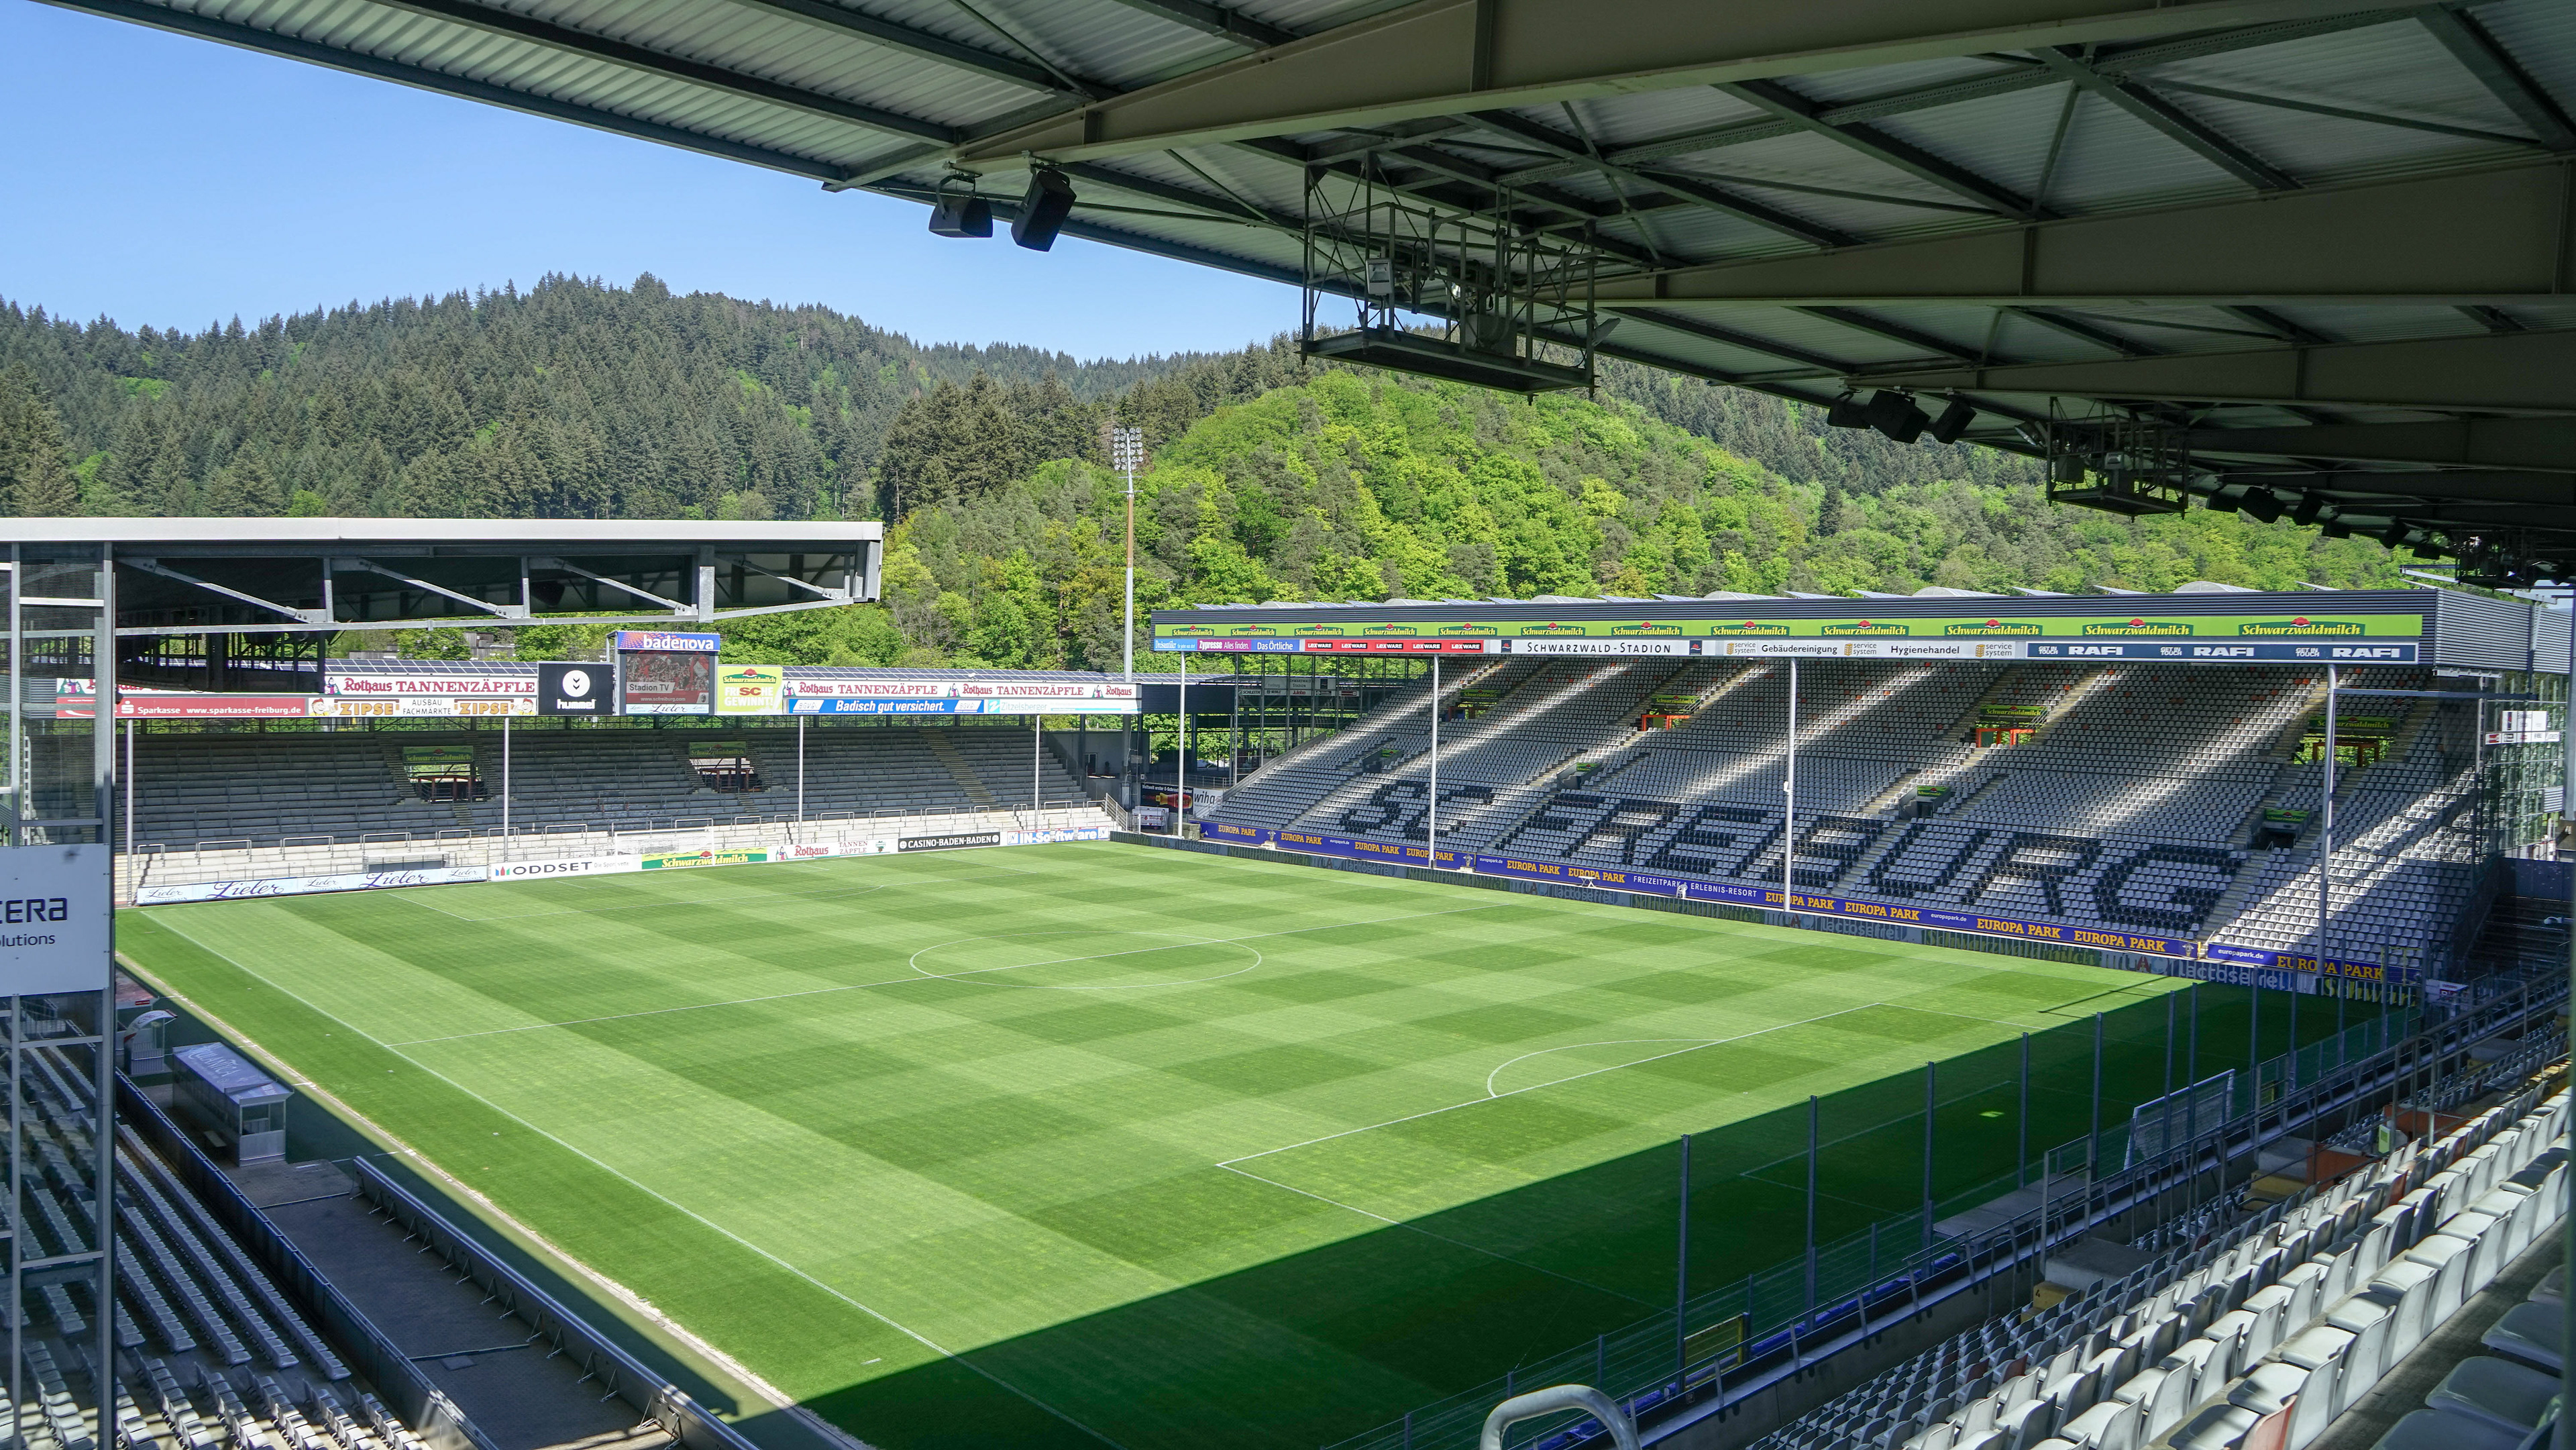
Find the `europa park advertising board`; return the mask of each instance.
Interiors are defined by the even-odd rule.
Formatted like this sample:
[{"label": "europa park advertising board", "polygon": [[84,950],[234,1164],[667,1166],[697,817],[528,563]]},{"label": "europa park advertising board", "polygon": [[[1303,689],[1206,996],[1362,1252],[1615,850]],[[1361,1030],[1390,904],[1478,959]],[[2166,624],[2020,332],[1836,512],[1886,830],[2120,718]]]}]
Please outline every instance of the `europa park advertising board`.
[{"label": "europa park advertising board", "polygon": [[2426,629],[2420,612],[2283,613],[2279,617],[2174,613],[2074,616],[1828,616],[1786,619],[1653,619],[1369,621],[1294,620],[1209,623],[1156,620],[1154,649],[1181,652],[1321,653],[1970,659],[2163,660],[2194,662],[2415,662]]}]

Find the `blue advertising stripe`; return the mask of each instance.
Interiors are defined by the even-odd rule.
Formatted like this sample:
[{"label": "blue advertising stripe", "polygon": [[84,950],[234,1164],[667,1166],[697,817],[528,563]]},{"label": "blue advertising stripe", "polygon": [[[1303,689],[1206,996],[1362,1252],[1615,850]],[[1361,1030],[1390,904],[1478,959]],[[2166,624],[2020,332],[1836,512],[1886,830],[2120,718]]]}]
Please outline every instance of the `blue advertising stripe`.
[{"label": "blue advertising stripe", "polygon": [[2212,943],[2204,950],[2207,957],[2251,968],[2267,969],[2300,976],[2323,976],[2375,982],[2416,983],[2421,977],[2420,969],[2355,960],[2326,957],[2321,971],[2315,955]]},{"label": "blue advertising stripe", "polygon": [[888,715],[981,713],[982,699],[864,699],[829,697],[793,697],[787,701],[788,713],[828,715]]}]

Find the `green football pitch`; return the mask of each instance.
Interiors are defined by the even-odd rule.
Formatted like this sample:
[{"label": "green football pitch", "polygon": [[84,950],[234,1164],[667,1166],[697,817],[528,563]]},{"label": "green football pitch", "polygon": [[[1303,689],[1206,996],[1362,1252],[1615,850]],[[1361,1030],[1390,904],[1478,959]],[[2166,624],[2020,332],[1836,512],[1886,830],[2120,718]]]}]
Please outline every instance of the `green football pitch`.
[{"label": "green football pitch", "polygon": [[[1676,1136],[1693,1132],[1693,1285],[1719,1285],[1803,1252],[1808,1096],[1827,1096],[1817,1210],[1820,1241],[1922,1205],[1924,1064],[1941,1063],[1934,1192],[1944,1211],[2010,1185],[2016,1159],[2088,1131],[2096,1013],[2109,1014],[2105,1125],[2164,1089],[2169,980],[2081,966],[1106,842],[153,908],[122,915],[120,947],[156,983],[317,1083],[548,1239],[816,1412],[885,1450],[1016,1445],[1317,1447],[1669,1307],[1673,1297]],[[2244,999],[2203,989],[2193,1050],[2200,1073],[2246,1060]],[[2017,1085],[2021,1034],[2034,1034],[2032,1088]]]}]

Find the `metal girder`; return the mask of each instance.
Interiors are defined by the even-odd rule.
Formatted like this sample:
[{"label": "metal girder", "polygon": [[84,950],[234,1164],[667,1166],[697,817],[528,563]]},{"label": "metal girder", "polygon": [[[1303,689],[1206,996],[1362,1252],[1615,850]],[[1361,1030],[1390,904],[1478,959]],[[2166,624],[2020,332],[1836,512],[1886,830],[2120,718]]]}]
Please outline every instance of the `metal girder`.
[{"label": "metal girder", "polygon": [[2105,75],[2080,55],[2062,47],[2043,47],[2033,53],[2051,70],[2084,91],[2103,100],[2262,192],[2296,190],[2301,183],[2172,103],[2138,79]]},{"label": "metal girder", "polygon": [[371,572],[391,578],[420,591],[448,598],[502,619],[527,620],[531,612],[526,604],[496,605],[467,594],[426,581],[363,558],[351,557],[336,557],[327,561],[326,568],[331,572]]},{"label": "metal girder", "polygon": [[2301,191],[2266,198],[2134,211],[1810,254],[1712,264],[1602,282],[1601,305],[1672,307],[1927,302],[2104,306],[2174,303],[2232,306],[2329,301],[2476,303],[2559,301],[2576,278],[2576,238],[2561,220],[2576,194],[2568,166],[2551,161]]},{"label": "metal girder", "polygon": [[1721,84],[1716,89],[1740,99],[1799,129],[1826,138],[1888,166],[2006,216],[2022,219],[2041,219],[2050,214],[2034,202],[1966,168],[1866,123],[1834,124],[1818,118],[1823,104],[1809,99],[1776,82],[1764,79]]},{"label": "metal girder", "polygon": [[2287,428],[2195,429],[2185,442],[2196,457],[2291,457],[2349,462],[2429,465],[2475,469],[2536,470],[2576,473],[2576,418],[2468,418],[2451,422],[2369,423]]},{"label": "metal girder", "polygon": [[2576,128],[2558,102],[2493,39],[2478,23],[2451,5],[2428,7],[2418,17],[2422,24],[2486,89],[2525,123],[2548,149],[2561,152],[2576,150]]},{"label": "metal girder", "polygon": [[153,558],[118,557],[116,562],[226,597],[299,621],[304,628],[332,623],[328,610],[310,610],[282,604],[164,566]]},{"label": "metal girder", "polygon": [[1264,48],[1286,44],[1298,38],[1295,34],[1203,0],[1115,0],[1130,8],[1149,13],[1249,48]]},{"label": "metal girder", "polygon": [[2160,350],[2135,341],[2093,323],[2048,309],[2027,307],[2009,309],[2013,315],[2029,322],[2073,337],[2125,357],[2143,357],[2159,355]]},{"label": "metal girder", "polygon": [[561,572],[570,573],[631,596],[664,606],[676,617],[686,617],[695,613],[694,606],[650,592],[635,585],[593,572],[558,557],[531,556],[525,563],[530,567],[551,569]]},{"label": "metal girder", "polygon": [[894,134],[952,144],[965,138],[960,129],[577,29],[469,0],[374,0],[380,4],[463,25],[556,50]]},{"label": "metal girder", "polygon": [[1001,55],[846,7],[831,0],[731,0],[736,4],[851,34],[883,46],[958,69],[1052,93],[1070,94],[1064,81],[1047,69],[1016,57]]},{"label": "metal girder", "polygon": [[2106,400],[2376,407],[2431,411],[2525,411],[2576,414],[2576,331],[2531,333],[2340,344],[2079,363],[2047,363],[1864,373],[1869,382],[1920,389],[1957,389]]},{"label": "metal girder", "polygon": [[1582,140],[1509,112],[1478,112],[1472,119],[1478,124],[1502,135],[1578,161],[1608,177],[1649,187],[1697,206],[1727,214],[1812,245],[1826,248],[1858,245],[1861,239],[1819,223],[1814,223],[1708,182],[1664,172],[1647,172],[1600,160]]},{"label": "metal girder", "polygon": [[2350,0],[1926,0],[1904,5],[1828,5],[1809,0],[1742,0],[1718,7],[1699,0],[1627,0],[1611,24],[1593,0],[1420,0],[1396,9],[956,147],[960,163],[1000,165],[1033,153],[1054,160],[1092,159],[1256,137],[1371,126],[1449,114],[2055,45],[2150,40],[2273,22],[2330,20],[2350,11]]},{"label": "metal girder", "polygon": [[1849,308],[1834,306],[1809,306],[1798,310],[1848,328],[1909,346],[1931,355],[1971,363],[1979,362],[1980,357],[1976,351],[1948,341],[1918,329],[1872,317]]},{"label": "metal girder", "polygon": [[2486,471],[2362,472],[2313,472],[2295,473],[2230,473],[2229,482],[2258,484],[2268,488],[2364,497],[2376,500],[2419,499],[2435,509],[2446,503],[2518,504],[2576,509],[2576,478],[2564,473]]},{"label": "metal girder", "polygon": [[848,168],[820,159],[705,134],[581,104],[559,100],[399,61],[372,56],[140,0],[43,0],[62,8],[106,17],[379,79],[788,173],[829,181],[844,174]]}]

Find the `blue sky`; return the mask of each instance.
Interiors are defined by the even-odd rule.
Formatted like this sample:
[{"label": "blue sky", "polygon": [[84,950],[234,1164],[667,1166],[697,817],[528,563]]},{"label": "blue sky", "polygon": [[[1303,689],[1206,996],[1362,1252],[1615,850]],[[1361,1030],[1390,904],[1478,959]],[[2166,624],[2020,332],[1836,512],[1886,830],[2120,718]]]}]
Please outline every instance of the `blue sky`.
[{"label": "blue sky", "polygon": [[1046,255],[991,241],[947,241],[927,235],[920,207],[860,193],[826,194],[812,181],[23,0],[0,0],[0,297],[62,315],[178,328],[377,298],[527,284],[551,270],[626,282],[649,270],[674,287],[789,303],[820,303],[925,341],[1019,342],[1090,357],[1233,347],[1294,327],[1296,293],[1280,286],[1065,238]]}]

